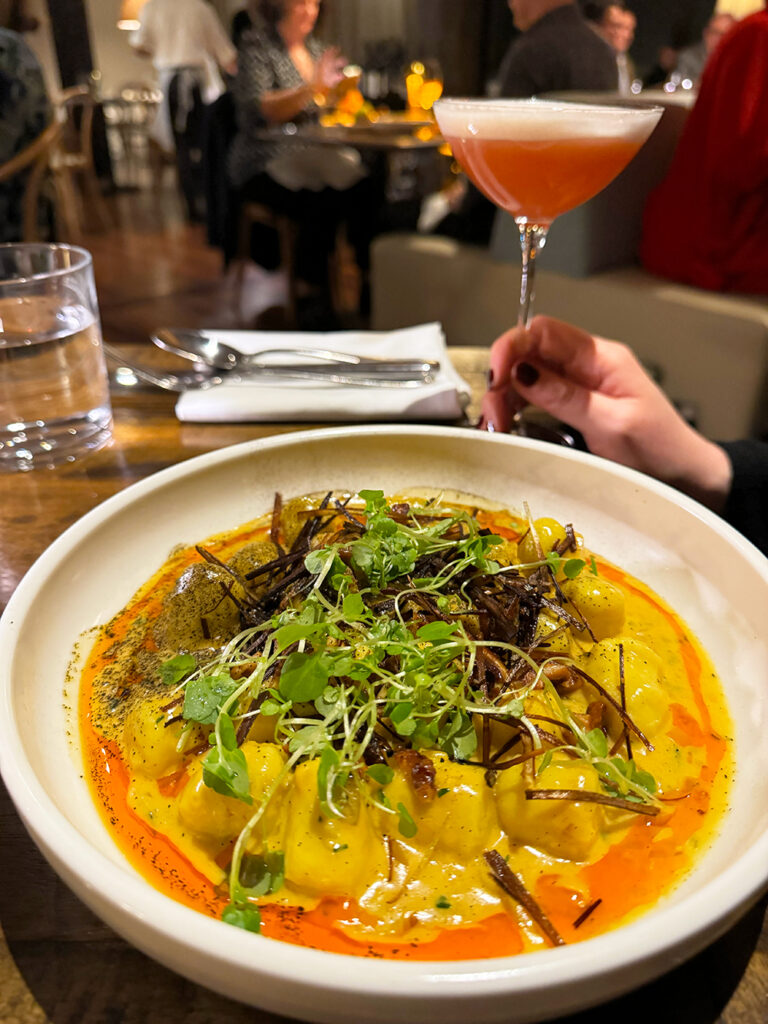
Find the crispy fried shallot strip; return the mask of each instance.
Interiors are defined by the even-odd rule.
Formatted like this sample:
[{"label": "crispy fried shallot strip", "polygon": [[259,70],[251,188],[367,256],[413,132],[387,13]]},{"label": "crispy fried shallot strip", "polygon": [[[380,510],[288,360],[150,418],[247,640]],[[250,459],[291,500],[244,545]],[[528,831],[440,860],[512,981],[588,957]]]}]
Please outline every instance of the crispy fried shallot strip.
[{"label": "crispy fried shallot strip", "polygon": [[284,550],[280,542],[280,523],[282,514],[283,504],[282,496],[279,492],[275,492],[269,536],[277,551],[279,556],[284,555]]},{"label": "crispy fried shallot strip", "polygon": [[598,898],[585,908],[583,912],[574,920],[572,927],[575,929],[579,928],[598,907],[602,902],[602,898]]},{"label": "crispy fried shallot strip", "polygon": [[660,808],[650,804],[640,803],[592,791],[557,789],[525,789],[526,800],[563,800],[577,802],[587,802],[596,803],[652,817],[659,813]]},{"label": "crispy fried shallot strip", "polygon": [[542,909],[515,873],[511,869],[497,850],[484,851],[483,856],[498,884],[524,908],[554,946],[561,946],[566,944],[564,939],[560,935]]},{"label": "crispy fried shallot strip", "polygon": [[619,716],[626,727],[636,734],[648,751],[653,751],[654,747],[622,707],[620,703],[613,698],[593,677],[580,668],[574,665],[573,670],[595,688],[608,703],[612,706]]}]

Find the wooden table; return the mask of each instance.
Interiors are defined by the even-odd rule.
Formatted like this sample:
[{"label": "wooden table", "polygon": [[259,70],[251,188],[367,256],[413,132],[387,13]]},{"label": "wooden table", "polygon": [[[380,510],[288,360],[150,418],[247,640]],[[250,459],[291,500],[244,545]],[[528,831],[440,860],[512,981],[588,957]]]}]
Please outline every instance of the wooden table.
[{"label": "wooden table", "polygon": [[[131,948],[89,912],[49,868],[26,833],[0,783],[0,979],[0,1024],[213,1024],[222,1020],[230,1024],[277,1024],[282,1018],[228,1001],[168,971]],[[142,390],[114,396],[115,432],[112,446],[66,469],[0,476],[0,610],[33,560],[73,521],[118,490],[171,464],[232,443],[299,429],[299,425],[181,425],[173,415],[173,395],[159,391]],[[674,967],[667,976],[621,999],[567,1019],[568,1024],[629,1024],[641,1020],[659,1024],[764,1024],[768,1018],[768,921],[764,899],[721,939],[684,966]],[[483,385],[487,354],[484,350],[454,349],[454,362],[473,388],[472,420]],[[144,346],[133,351],[148,359],[152,353]]]}]

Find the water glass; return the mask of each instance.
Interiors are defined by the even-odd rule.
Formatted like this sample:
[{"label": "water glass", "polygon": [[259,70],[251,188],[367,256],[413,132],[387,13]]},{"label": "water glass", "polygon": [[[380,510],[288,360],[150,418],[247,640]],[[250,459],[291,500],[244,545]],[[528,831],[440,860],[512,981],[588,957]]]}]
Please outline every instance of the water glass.
[{"label": "water glass", "polygon": [[111,437],[112,415],[91,256],[85,249],[67,245],[30,243],[0,246],[0,471],[23,471],[60,465],[102,447]]}]

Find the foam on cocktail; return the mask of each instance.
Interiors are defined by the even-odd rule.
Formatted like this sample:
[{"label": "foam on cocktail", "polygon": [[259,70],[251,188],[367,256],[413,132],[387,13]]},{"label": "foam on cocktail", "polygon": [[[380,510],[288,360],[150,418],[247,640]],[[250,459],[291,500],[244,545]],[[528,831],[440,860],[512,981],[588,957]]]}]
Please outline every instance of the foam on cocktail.
[{"label": "foam on cocktail", "polygon": [[661,113],[660,108],[640,108],[538,100],[442,100],[435,104],[435,114],[442,133],[448,138],[474,138],[492,140],[547,141],[588,138],[610,138],[643,143],[658,121]]}]

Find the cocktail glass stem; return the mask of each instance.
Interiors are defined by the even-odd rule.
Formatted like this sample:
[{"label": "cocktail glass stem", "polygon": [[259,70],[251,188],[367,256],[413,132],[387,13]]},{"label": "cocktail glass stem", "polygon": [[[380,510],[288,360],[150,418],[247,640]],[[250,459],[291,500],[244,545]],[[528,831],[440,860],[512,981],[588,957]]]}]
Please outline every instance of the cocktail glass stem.
[{"label": "cocktail glass stem", "polygon": [[521,328],[526,328],[531,320],[535,287],[535,263],[537,255],[545,245],[549,226],[545,225],[530,224],[524,221],[517,221],[520,239],[522,266],[520,296],[517,326]]},{"label": "cocktail glass stem", "polygon": [[[517,220],[521,251],[521,279],[519,308],[517,324],[518,328],[527,328],[532,315],[535,286],[535,263],[537,255],[546,243],[548,225],[531,224],[524,220]],[[513,414],[509,432],[523,436],[527,435],[522,409],[518,409]]]}]

